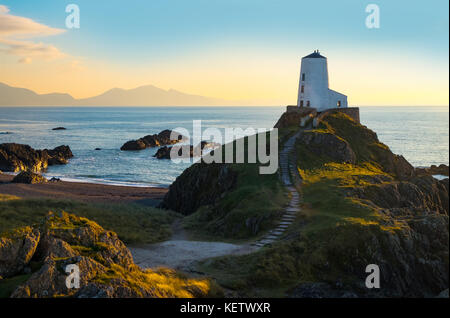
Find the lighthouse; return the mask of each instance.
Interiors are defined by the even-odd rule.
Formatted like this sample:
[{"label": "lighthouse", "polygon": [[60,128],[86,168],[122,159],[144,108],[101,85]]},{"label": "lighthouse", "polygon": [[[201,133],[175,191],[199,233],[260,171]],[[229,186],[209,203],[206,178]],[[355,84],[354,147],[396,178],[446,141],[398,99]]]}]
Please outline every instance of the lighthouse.
[{"label": "lighthouse", "polygon": [[333,90],[329,89],[328,69],[327,64],[327,58],[321,55],[318,50],[302,58],[301,63],[297,107],[309,107],[314,108],[319,112],[336,108],[344,108],[348,107],[347,96]]}]

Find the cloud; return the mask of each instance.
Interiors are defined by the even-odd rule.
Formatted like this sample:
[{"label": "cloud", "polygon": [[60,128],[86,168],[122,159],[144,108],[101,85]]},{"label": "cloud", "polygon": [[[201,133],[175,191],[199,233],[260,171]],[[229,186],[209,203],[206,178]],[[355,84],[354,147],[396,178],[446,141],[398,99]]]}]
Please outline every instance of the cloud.
[{"label": "cloud", "polygon": [[37,43],[29,41],[4,40],[0,38],[0,43],[5,44],[7,48],[0,48],[0,51],[13,55],[17,56],[26,57],[34,57],[41,58],[47,60],[59,58],[67,56],[57,48],[55,46],[41,43]]},{"label": "cloud", "polygon": [[27,63],[31,62],[31,57],[41,58],[42,59],[47,60],[64,57],[66,55],[53,45],[34,42],[30,40],[39,37],[44,37],[57,35],[65,32],[65,30],[50,27],[40,23],[36,22],[31,19],[10,14],[9,8],[3,5],[0,5],[0,52],[21,57],[22,58],[18,61],[22,63],[27,62]]},{"label": "cloud", "polygon": [[18,60],[19,63],[24,64],[30,64],[32,61],[33,60],[29,57],[24,57],[26,58],[22,58]]}]

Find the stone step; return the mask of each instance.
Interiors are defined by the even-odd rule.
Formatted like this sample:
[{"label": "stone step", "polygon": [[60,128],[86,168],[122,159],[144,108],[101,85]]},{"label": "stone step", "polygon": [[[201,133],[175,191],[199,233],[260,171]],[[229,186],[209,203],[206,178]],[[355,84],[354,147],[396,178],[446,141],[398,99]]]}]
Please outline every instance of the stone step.
[{"label": "stone step", "polygon": [[273,240],[263,240],[265,241],[261,241],[261,244],[267,245],[272,243],[275,241]]},{"label": "stone step", "polygon": [[283,221],[279,222],[279,225],[291,225],[292,223],[292,221]]},{"label": "stone step", "polygon": [[280,225],[276,228],[281,230],[282,229],[286,229],[288,226],[288,224],[282,224]]},{"label": "stone step", "polygon": [[268,232],[274,235],[282,235],[284,232],[284,230],[273,230],[270,232]]}]

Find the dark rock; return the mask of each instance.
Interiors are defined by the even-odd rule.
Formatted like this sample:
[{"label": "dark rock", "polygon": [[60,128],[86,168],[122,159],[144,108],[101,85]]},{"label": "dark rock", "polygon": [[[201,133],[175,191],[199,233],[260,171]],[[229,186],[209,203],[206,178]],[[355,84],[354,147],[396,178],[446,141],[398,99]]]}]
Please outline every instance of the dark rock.
[{"label": "dark rock", "polygon": [[[170,147],[164,146],[158,149],[157,153],[152,157],[156,157],[158,159],[171,159],[170,154],[172,150],[173,149],[178,152],[178,156],[181,157],[189,158],[193,158],[196,150],[192,145],[178,145]],[[216,148],[220,146],[220,144],[212,142],[202,141],[201,144],[201,151],[199,151],[200,155],[202,155],[204,149],[212,149]],[[189,147],[189,149],[186,148]]]},{"label": "dark rock", "polygon": [[67,164],[69,158],[74,157],[69,147],[70,146],[60,146],[50,150],[46,149],[42,150],[36,150],[27,145],[11,143],[0,144],[0,170],[14,172],[29,170],[35,172],[47,169],[48,165],[63,164]]},{"label": "dark rock", "polygon": [[124,150],[128,151],[137,150],[141,150],[147,148],[147,146],[145,142],[143,140],[139,139],[140,140],[132,140],[125,143],[120,149],[124,151]]},{"label": "dark rock", "polygon": [[28,227],[24,227],[9,233],[4,237],[0,237],[0,276],[5,277],[10,277],[21,272],[30,261],[34,254],[38,245],[40,238],[40,234],[39,230]]},{"label": "dark rock", "polygon": [[29,171],[22,171],[22,172],[15,176],[11,182],[16,183],[35,184],[48,182],[46,178],[36,173]]},{"label": "dark rock", "polygon": [[68,159],[73,157],[73,155],[69,146],[64,145],[56,147],[52,150],[44,150],[47,152],[48,156],[48,165],[52,165],[67,164],[68,160]]},{"label": "dark rock", "polygon": [[440,175],[449,176],[449,166],[445,165],[446,164],[442,164],[438,166],[434,165],[431,166],[426,168],[415,168],[415,175],[421,176],[422,175]]},{"label": "dark rock", "polygon": [[103,150],[100,148],[95,148],[96,151]]},{"label": "dark rock", "polygon": [[49,180],[47,181],[51,182],[59,182],[62,180],[59,178],[53,177]]},{"label": "dark rock", "polygon": [[229,191],[235,187],[237,179],[237,173],[232,170],[228,165],[215,163],[207,164],[203,162],[199,162],[194,164],[183,172],[171,185],[161,204],[161,207],[174,210],[183,214],[188,215],[196,211],[200,206],[213,204],[222,197],[223,193]]},{"label": "dark rock", "polygon": [[348,142],[341,138],[335,135],[330,133],[316,132],[306,132],[301,134],[297,140],[301,143],[310,151],[318,155],[323,156],[327,156],[332,160],[338,162],[346,163],[350,163],[354,164],[356,161],[356,156],[350,146]]},{"label": "dark rock", "polygon": [[316,110],[312,108],[308,108],[304,107],[306,108],[296,108],[295,111],[282,113],[282,115],[277,122],[274,127],[279,129],[291,127],[293,126],[298,127],[300,126],[301,119],[306,116],[310,115],[314,115],[316,114]]},{"label": "dark rock", "polygon": [[291,291],[289,297],[296,298],[356,298],[359,296],[355,292],[343,289],[344,288],[334,288],[329,284],[320,282],[318,283],[306,283],[302,284]]},{"label": "dark rock", "polygon": [[66,130],[66,128],[64,127],[58,127],[51,129],[55,131],[58,130]]},{"label": "dark rock", "polygon": [[120,149],[124,151],[133,150],[140,150],[151,147],[170,145],[183,141],[187,137],[180,135],[178,136],[179,140],[171,140],[170,137],[172,130],[163,130],[159,134],[149,135],[145,136],[137,140],[132,140],[125,143]]}]

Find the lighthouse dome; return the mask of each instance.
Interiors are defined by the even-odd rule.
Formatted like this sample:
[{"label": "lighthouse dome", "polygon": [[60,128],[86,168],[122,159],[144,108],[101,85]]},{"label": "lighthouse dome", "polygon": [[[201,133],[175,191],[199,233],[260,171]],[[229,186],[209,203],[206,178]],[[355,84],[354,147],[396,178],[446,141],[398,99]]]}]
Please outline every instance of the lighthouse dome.
[{"label": "lighthouse dome", "polygon": [[318,50],[317,50],[312,53],[308,55],[303,57],[303,59],[308,58],[321,58],[326,59],[326,57],[322,56]]}]

